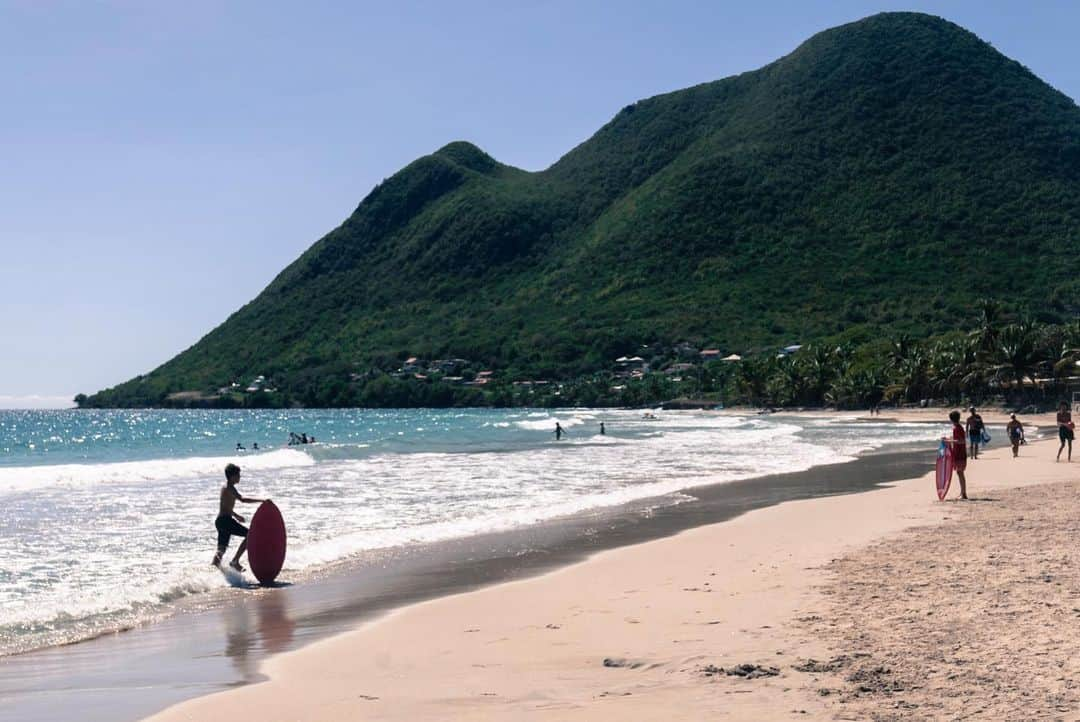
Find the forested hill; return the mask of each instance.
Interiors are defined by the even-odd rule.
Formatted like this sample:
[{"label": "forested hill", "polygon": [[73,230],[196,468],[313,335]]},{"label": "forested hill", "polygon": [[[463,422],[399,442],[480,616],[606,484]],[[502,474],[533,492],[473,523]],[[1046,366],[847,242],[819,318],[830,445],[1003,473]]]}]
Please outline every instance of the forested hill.
[{"label": "forested hill", "polygon": [[206,392],[262,374],[306,404],[348,399],[347,387],[400,367],[407,357],[465,359],[506,379],[557,379],[610,369],[613,359],[644,344],[681,342],[739,352],[836,337],[863,340],[904,331],[917,337],[973,324],[976,298],[991,298],[1028,308],[1037,320],[1060,321],[1075,315],[1080,297],[1080,111],[1074,102],[969,32],[935,16],[890,12],[822,32],[774,63],[755,71],[631,103],[594,135],[541,173],[505,166],[467,142],[456,142],[419,159],[375,187],[348,218],[287,267],[263,292],[192,347],[150,373],[90,397],[84,405],[152,405],[179,391]]}]

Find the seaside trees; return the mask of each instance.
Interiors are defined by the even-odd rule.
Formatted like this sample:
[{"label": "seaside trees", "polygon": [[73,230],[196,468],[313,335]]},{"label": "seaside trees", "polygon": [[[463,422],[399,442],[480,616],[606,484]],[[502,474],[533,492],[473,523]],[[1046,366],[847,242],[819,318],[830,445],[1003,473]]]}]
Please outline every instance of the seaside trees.
[{"label": "seaside trees", "polygon": [[861,408],[882,402],[899,404],[924,402],[979,403],[997,396],[1016,404],[1051,405],[1073,388],[1080,389],[1080,317],[1062,325],[1041,324],[1026,317],[1011,320],[1004,305],[983,300],[976,328],[967,333],[955,332],[919,341],[908,334],[900,334],[885,345],[871,341],[858,347],[840,346],[830,351],[825,344],[809,344],[792,355],[777,358],[773,352],[746,359],[739,364],[738,383],[727,385],[727,403],[747,403],[779,407],[828,405],[840,408]]},{"label": "seaside trees", "polygon": [[[979,403],[999,397],[1014,405],[1052,405],[1080,387],[1080,316],[1064,324],[1045,324],[993,302],[984,302],[974,327],[920,339],[903,332],[890,340],[855,331],[779,351],[775,346],[745,351],[740,361],[702,360],[666,340],[624,341],[618,349],[636,349],[648,356],[646,373],[630,376],[618,369],[561,375],[554,366],[539,376],[512,366],[477,384],[468,368],[461,377],[436,373],[408,375],[339,362],[321,363],[294,373],[271,368],[274,387],[252,393],[211,387],[167,395],[158,380],[143,376],[136,385],[117,388],[90,398],[82,394],[75,398],[78,407],[161,406],[175,407],[206,406],[218,408],[312,406],[342,407],[579,406],[651,406],[673,399],[691,399],[705,402],[785,408],[806,407],[864,408],[878,404]],[[401,362],[391,356],[384,365],[394,367]]]},{"label": "seaside trees", "polygon": [[1019,323],[1005,326],[996,339],[994,347],[988,355],[990,362],[987,369],[997,382],[1007,384],[1015,383],[1016,388],[1021,388],[1026,380],[1034,379],[1039,371],[1048,367],[1049,359],[1046,349],[1038,349],[1037,329],[1032,322],[1026,320]]},{"label": "seaside trees", "polygon": [[979,320],[977,329],[972,332],[973,337],[977,338],[979,350],[986,352],[992,351],[997,343],[1003,312],[1002,304],[996,300],[983,298],[979,303]]}]

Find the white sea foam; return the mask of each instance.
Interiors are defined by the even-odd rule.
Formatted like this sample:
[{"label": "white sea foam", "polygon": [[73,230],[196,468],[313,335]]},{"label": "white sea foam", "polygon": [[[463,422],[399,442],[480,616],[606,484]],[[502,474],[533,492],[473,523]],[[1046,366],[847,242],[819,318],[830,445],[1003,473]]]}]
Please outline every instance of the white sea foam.
[{"label": "white sea foam", "polygon": [[553,431],[556,423],[558,423],[564,428],[571,428],[584,425],[587,417],[576,415],[552,415],[541,418],[536,418],[533,414],[531,419],[516,421],[515,425],[521,429],[533,431]]},{"label": "white sea foam", "polygon": [[121,482],[159,481],[197,476],[221,477],[226,464],[236,462],[243,470],[266,471],[315,465],[314,459],[302,451],[291,449],[281,449],[261,453],[223,457],[199,457],[91,464],[69,464],[0,468],[0,492],[25,491],[44,487],[106,484]]},{"label": "white sea foam", "polygon": [[[508,529],[603,507],[659,498],[659,505],[686,501],[683,489],[851,460],[858,453],[897,441],[933,440],[941,431],[937,426],[827,422],[776,416],[747,418],[692,412],[657,412],[658,421],[643,420],[639,411],[563,411],[474,415],[430,412],[421,424],[411,416],[401,425],[411,431],[422,427],[427,435],[376,454],[363,439],[322,444],[310,450],[280,449],[234,459],[246,470],[243,494],[276,499],[291,531],[286,573],[292,574],[368,550],[434,541]],[[8,544],[0,546],[0,653],[85,636],[164,613],[177,598],[227,586],[227,580],[207,566],[215,545],[216,488],[224,465],[235,457],[196,457],[101,464],[73,464],[0,469],[0,491],[13,491],[0,506],[0,528],[11,531]],[[470,446],[439,452],[463,433],[479,433],[468,441],[484,453],[469,453]],[[572,433],[558,444],[550,433],[556,420]],[[446,434],[431,431],[452,418],[459,425]],[[396,428],[385,428],[381,439],[398,438]],[[598,435],[599,420],[606,422],[607,436]]]}]

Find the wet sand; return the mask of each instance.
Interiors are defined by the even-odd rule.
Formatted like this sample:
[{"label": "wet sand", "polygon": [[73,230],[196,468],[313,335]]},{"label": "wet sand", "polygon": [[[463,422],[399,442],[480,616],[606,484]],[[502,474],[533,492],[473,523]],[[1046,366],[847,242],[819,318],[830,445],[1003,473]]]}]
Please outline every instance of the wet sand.
[{"label": "wet sand", "polygon": [[0,708],[14,719],[27,721],[77,717],[83,722],[134,720],[181,701],[262,680],[266,661],[276,654],[295,651],[362,624],[403,605],[473,590],[500,582],[518,580],[580,561],[601,551],[667,537],[687,529],[731,519],[747,512],[787,501],[870,490],[887,481],[916,475],[928,468],[927,454],[904,451],[870,455],[851,463],[819,467],[808,471],[693,488],[692,499],[670,507],[641,503],[560,520],[512,532],[492,534],[409,549],[370,554],[347,565],[339,565],[302,584],[274,589],[235,590],[207,608],[195,601],[165,621],[77,644],[0,659]]}]

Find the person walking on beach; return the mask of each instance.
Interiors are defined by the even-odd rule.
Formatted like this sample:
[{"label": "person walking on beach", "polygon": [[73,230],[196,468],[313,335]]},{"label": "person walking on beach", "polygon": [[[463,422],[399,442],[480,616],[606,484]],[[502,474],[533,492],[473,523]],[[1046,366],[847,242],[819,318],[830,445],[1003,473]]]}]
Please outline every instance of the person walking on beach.
[{"label": "person walking on beach", "polygon": [[1010,415],[1010,421],[1007,426],[1006,430],[1012,446],[1013,457],[1017,459],[1019,448],[1024,438],[1024,427],[1018,420],[1015,413]]},{"label": "person walking on beach", "polygon": [[969,411],[969,415],[966,421],[967,433],[970,457],[973,459],[978,459],[979,444],[981,443],[984,426],[983,419],[977,412],[975,407],[970,407]]},{"label": "person walking on beach", "polygon": [[240,479],[240,469],[237,465],[230,463],[225,467],[226,485],[222,487],[220,493],[219,512],[215,522],[218,535],[218,548],[211,564],[219,567],[232,535],[244,538],[229,566],[242,573],[243,568],[238,561],[247,548],[247,537],[248,530],[240,523],[245,521],[244,517],[234,511],[234,506],[237,500],[246,503],[262,503],[262,499],[244,498],[235,487]]},{"label": "person walking on beach", "polygon": [[1074,437],[1074,424],[1071,418],[1071,414],[1067,401],[1060,401],[1059,408],[1056,417],[1058,427],[1059,439],[1061,443],[1058,451],[1056,460],[1060,461],[1061,454],[1067,444],[1068,448],[1067,461],[1071,461],[1072,444]]},{"label": "person walking on beach", "polygon": [[967,499],[965,474],[967,457],[965,431],[960,422],[961,416],[960,412],[954,410],[949,414],[949,418],[953,425],[952,430],[952,439],[944,439],[950,448],[950,453],[952,454],[953,468],[957,474],[960,485],[961,499]]},{"label": "person walking on beach", "polygon": [[559,422],[556,422],[554,433],[556,438],[556,441],[560,441],[562,437],[565,433],[565,430],[561,426]]}]

